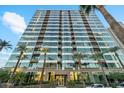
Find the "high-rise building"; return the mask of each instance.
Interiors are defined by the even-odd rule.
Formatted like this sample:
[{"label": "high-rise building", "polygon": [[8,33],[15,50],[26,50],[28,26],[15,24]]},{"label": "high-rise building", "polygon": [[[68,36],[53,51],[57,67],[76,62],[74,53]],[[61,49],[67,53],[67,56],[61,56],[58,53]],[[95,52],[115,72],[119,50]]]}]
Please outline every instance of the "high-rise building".
[{"label": "high-rise building", "polygon": [[[25,31],[22,35],[20,40],[17,45],[10,57],[6,65],[6,67],[14,67],[18,59],[17,56],[20,54],[17,50],[18,45],[24,43],[26,43],[28,48],[30,48],[31,49],[24,54],[28,56],[27,60],[26,58],[20,61],[20,63],[19,67],[25,67],[29,68],[25,71],[40,73],[42,66],[43,68],[44,57],[44,53],[39,51],[38,49],[41,48],[48,48],[49,51],[46,54],[46,58],[45,71],[44,76],[45,74],[45,80],[49,80],[50,79],[49,75],[54,75],[56,79],[61,77],[61,79],[65,81],[69,78],[69,80],[74,79],[73,75],[76,79],[78,74],[82,72],[97,72],[101,71],[99,68],[98,60],[94,60],[94,59],[88,56],[81,60],[81,68],[79,69],[75,69],[75,61],[73,55],[76,53],[81,53],[85,55],[90,55],[95,52],[103,52],[115,46],[117,46],[116,44],[102,24],[94,12],[90,13],[89,17],[77,10],[37,10],[28,25]],[[114,53],[109,52],[104,54],[104,62],[106,63],[101,66],[105,68],[117,69],[122,68],[122,64],[121,66],[120,61],[124,64],[124,59],[119,59],[118,58]],[[124,57],[124,55],[123,54],[119,55]]]}]

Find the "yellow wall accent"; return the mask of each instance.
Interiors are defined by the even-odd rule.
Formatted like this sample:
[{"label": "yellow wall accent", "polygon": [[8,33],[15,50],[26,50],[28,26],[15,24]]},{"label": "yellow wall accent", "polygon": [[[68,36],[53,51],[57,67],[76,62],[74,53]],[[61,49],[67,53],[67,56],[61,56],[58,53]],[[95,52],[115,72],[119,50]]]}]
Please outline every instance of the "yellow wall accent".
[{"label": "yellow wall accent", "polygon": [[77,80],[78,78],[78,76],[80,72],[70,72],[70,80],[75,80],[73,79]]},{"label": "yellow wall accent", "polygon": [[[35,80],[38,80],[39,81],[41,76],[41,72],[36,72],[37,77],[36,75]],[[45,73],[44,71],[43,81],[45,78]]]},{"label": "yellow wall accent", "polygon": [[[18,68],[17,67],[16,72],[22,72],[24,70],[22,68]],[[13,72],[14,68],[13,69],[12,67],[11,72]]]}]

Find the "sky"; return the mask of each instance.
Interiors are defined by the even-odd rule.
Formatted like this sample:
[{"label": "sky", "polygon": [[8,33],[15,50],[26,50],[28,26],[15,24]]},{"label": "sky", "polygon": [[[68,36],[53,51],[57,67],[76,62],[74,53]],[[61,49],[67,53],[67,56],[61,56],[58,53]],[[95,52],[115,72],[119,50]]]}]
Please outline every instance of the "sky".
[{"label": "sky", "polygon": [[[79,6],[75,5],[40,5],[42,6],[38,5],[26,5],[28,6],[24,5],[1,5],[0,8],[0,39],[8,41],[13,45],[12,50],[7,50],[3,49],[0,53],[0,67],[2,67],[6,64],[6,60],[7,61],[9,57],[19,40],[21,36],[24,31],[24,30],[28,24],[28,23],[31,19],[35,11],[35,10],[39,9],[40,10],[79,10]],[[123,6],[115,5],[106,5],[105,7],[108,11],[117,21],[122,22],[124,23],[124,14],[123,9],[124,11],[124,4]],[[99,11],[95,11],[97,15],[102,22],[105,27],[106,27],[107,29],[108,25],[104,18]]]}]

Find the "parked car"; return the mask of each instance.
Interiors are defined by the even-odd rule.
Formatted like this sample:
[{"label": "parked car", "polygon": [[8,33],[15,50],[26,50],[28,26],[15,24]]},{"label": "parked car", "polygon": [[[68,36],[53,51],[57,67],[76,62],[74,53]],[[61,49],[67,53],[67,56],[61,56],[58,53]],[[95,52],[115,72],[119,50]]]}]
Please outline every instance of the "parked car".
[{"label": "parked car", "polygon": [[118,87],[117,85],[116,88],[124,88],[124,82],[122,83],[120,83]]},{"label": "parked car", "polygon": [[104,88],[104,85],[102,84],[93,84],[90,86],[86,88]]}]

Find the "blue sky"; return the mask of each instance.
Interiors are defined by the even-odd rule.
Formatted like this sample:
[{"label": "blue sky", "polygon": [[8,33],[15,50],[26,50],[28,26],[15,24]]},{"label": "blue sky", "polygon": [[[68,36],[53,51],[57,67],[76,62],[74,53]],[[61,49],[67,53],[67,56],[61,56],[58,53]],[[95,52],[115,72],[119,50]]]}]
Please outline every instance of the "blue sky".
[{"label": "blue sky", "polygon": [[[79,10],[79,6],[75,5],[68,6],[62,5],[64,6],[60,5],[47,5],[49,6],[43,5],[39,6],[35,5],[34,6],[30,5],[26,6],[22,5],[22,6],[13,5],[13,6],[11,5],[7,6],[3,5],[3,7],[1,4],[0,9],[0,39],[6,40],[7,41],[11,41],[12,46],[13,44],[13,50],[19,40],[22,33],[22,31],[21,27],[23,27],[24,28],[28,23],[33,15],[35,11],[35,10],[39,9],[44,10]],[[110,6],[106,5],[105,7],[108,11],[111,15],[112,14],[115,19],[124,23],[124,14],[123,9],[124,11],[124,6],[120,6],[114,5]],[[12,50],[3,50],[0,54],[0,68],[1,66],[3,67],[6,62],[7,58],[8,60],[9,54],[11,54]],[[106,28],[108,27],[108,25],[105,20],[103,16],[97,11],[96,12],[96,13],[100,19],[103,23]],[[18,25],[20,28],[21,29],[17,29]],[[13,15],[16,17],[12,18],[12,16]],[[15,19],[13,20],[10,19]],[[15,20],[20,20],[18,21]],[[22,26],[19,25],[24,25]]]}]

